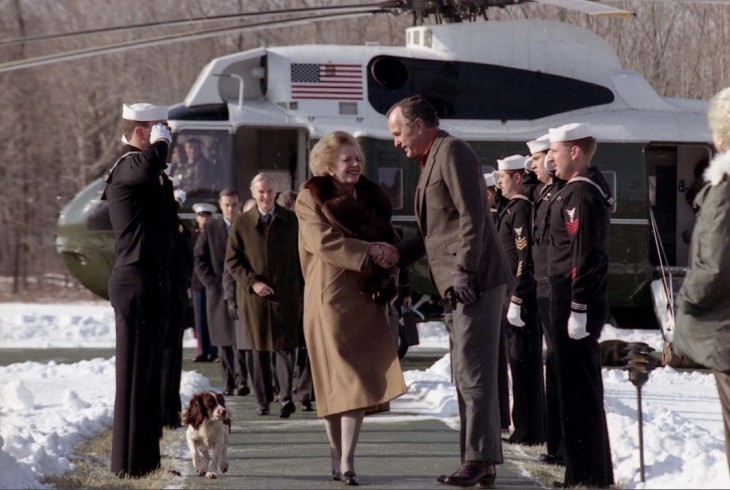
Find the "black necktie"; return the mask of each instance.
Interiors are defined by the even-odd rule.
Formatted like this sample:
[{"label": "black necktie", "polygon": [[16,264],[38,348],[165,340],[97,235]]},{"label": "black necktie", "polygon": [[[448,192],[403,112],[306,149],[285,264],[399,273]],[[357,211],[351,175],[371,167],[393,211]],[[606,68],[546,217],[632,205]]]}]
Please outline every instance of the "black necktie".
[{"label": "black necktie", "polygon": [[271,219],[271,215],[270,214],[266,214],[262,216],[262,220],[264,224],[268,225],[270,223]]}]

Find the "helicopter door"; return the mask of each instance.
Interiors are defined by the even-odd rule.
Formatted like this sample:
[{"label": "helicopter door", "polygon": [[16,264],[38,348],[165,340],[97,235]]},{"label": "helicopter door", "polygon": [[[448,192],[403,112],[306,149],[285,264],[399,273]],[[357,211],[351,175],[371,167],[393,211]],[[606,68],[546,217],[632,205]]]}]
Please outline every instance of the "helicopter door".
[{"label": "helicopter door", "polygon": [[702,173],[708,162],[712,152],[707,145],[697,145],[650,145],[647,150],[650,228],[651,237],[650,260],[656,267],[656,274],[651,286],[653,303],[658,322],[666,339],[670,341],[673,333],[674,304],[688,265],[690,241],[695,220],[695,212],[692,205],[693,197],[702,185]]},{"label": "helicopter door", "polygon": [[236,131],[235,138],[236,174],[235,180],[244,200],[248,198],[250,183],[254,176],[260,172],[266,172],[272,175],[276,182],[276,188],[278,192],[289,190],[298,191],[300,185],[306,181],[307,173],[308,135],[307,131],[301,128],[287,128],[248,126],[240,126]]}]

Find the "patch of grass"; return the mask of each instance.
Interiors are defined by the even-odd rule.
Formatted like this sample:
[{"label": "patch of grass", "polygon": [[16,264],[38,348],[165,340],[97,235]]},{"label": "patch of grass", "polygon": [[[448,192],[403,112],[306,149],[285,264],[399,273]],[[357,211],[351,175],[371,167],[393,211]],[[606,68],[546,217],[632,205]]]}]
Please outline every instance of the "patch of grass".
[{"label": "patch of grass", "polygon": [[165,488],[182,487],[183,479],[179,474],[185,474],[184,463],[179,457],[181,444],[184,444],[184,431],[172,431],[165,429],[160,444],[162,454],[161,463],[161,469],[139,478],[120,478],[112,474],[110,470],[110,463],[112,431],[107,430],[81,443],[74,448],[74,454],[70,459],[74,466],[72,470],[64,474],[42,477],[41,482],[61,489],[82,488],[128,488],[132,489]]}]

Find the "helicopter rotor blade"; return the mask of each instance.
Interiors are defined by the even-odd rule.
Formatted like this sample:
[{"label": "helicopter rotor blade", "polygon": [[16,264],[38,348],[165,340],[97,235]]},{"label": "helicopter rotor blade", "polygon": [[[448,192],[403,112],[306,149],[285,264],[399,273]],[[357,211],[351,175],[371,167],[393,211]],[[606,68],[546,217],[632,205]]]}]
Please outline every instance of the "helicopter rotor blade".
[{"label": "helicopter rotor blade", "polygon": [[267,21],[239,26],[227,27],[184,32],[132,41],[123,42],[47,55],[2,63],[0,63],[0,73],[5,73],[22,69],[42,66],[63,61],[68,61],[82,59],[99,55],[153,46],[170,44],[207,38],[244,31],[277,28],[335,19],[351,18],[378,14],[384,12],[380,10],[362,11],[357,10],[350,12],[343,12],[335,14],[325,14],[318,16],[306,16]]},{"label": "helicopter rotor blade", "polygon": [[613,7],[593,1],[585,0],[532,0],[538,3],[551,5],[584,13],[593,16],[621,18],[634,18],[636,13]]},{"label": "helicopter rotor blade", "polygon": [[68,38],[86,35],[101,34],[153,27],[169,27],[183,25],[190,25],[208,22],[236,20],[252,17],[280,15],[288,15],[306,13],[336,13],[340,11],[350,12],[359,10],[368,11],[375,9],[391,10],[406,8],[402,1],[396,0],[388,0],[369,4],[357,4],[330,6],[292,8],[288,9],[265,11],[247,12],[181,19],[166,21],[144,23],[122,26],[115,26],[63,33],[48,34],[4,39],[0,39],[0,46],[7,46],[11,45]]}]

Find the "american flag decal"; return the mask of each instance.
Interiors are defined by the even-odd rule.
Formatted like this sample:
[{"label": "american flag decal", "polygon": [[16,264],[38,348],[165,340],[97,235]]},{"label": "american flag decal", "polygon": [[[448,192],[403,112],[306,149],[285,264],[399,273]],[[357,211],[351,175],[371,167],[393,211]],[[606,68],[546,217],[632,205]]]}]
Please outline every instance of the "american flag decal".
[{"label": "american flag decal", "polygon": [[324,99],[347,100],[363,100],[362,65],[352,64],[296,64],[291,64],[291,94],[293,99]]}]

